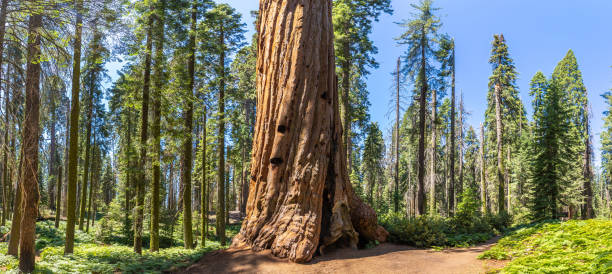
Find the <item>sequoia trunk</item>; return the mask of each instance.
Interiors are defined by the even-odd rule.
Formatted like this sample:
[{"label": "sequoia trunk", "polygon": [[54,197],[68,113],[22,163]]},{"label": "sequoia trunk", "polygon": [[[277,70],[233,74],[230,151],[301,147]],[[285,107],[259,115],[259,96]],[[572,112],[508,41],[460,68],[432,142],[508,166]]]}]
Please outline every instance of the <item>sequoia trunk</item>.
[{"label": "sequoia trunk", "polygon": [[346,153],[342,144],[342,127],[340,119],[331,16],[332,0],[261,0],[257,68],[257,120],[255,129],[247,214],[240,232],[233,240],[232,247],[249,247],[255,250],[270,249],[274,255],[296,262],[308,262],[317,250],[338,242],[356,246],[359,239],[385,241],[388,233],[378,225],[375,212],[354,194],[348,177]]}]

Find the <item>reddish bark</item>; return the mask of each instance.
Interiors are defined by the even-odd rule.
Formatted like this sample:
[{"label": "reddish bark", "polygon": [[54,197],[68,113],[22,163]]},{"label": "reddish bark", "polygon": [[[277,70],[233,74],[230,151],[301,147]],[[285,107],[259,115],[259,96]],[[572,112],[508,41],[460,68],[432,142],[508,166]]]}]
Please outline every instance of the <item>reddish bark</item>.
[{"label": "reddish bark", "polygon": [[245,218],[241,231],[233,240],[232,247],[238,248],[249,247],[255,250],[271,249],[272,254],[298,262],[308,262],[317,250],[336,243],[342,243],[356,247],[359,239],[385,241],[388,233],[378,225],[375,212],[354,194],[348,177],[346,153],[342,144],[342,127],[340,119],[331,16],[332,0],[261,0],[257,68],[257,120],[255,130],[249,192]]}]

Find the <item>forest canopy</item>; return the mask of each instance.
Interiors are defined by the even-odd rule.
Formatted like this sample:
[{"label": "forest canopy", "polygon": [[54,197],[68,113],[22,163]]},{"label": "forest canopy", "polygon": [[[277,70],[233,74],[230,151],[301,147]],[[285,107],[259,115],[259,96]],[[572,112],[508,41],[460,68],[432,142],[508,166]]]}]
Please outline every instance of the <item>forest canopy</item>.
[{"label": "forest canopy", "polygon": [[[594,149],[593,116],[589,94],[602,92],[588,89],[577,54],[570,48],[548,75],[540,71],[529,76],[529,90],[519,90],[519,69],[511,38],[501,33],[490,36],[488,71],[481,90],[463,91],[456,87],[464,72],[456,70],[462,47],[454,33],[446,33],[444,11],[431,0],[412,1],[411,11],[395,10],[391,0],[260,0],[259,10],[243,15],[232,5],[211,0],[0,0],[0,233],[0,270],[71,272],[125,272],[176,271],[191,264],[213,249],[233,248],[270,249],[273,255],[302,263],[324,255],[328,246],[369,248],[386,241],[422,247],[472,245],[508,231],[512,226],[576,219],[610,219],[612,212],[612,92],[604,92],[599,99],[605,103],[600,150]],[[379,49],[389,45],[402,49],[385,84],[391,87],[388,124],[372,118],[371,96],[368,78],[380,68]],[[401,32],[391,45],[380,44],[374,37],[375,24],[394,13],[404,19],[394,24]],[[463,99],[466,94],[486,98],[484,116],[471,118],[470,104]],[[131,262],[121,265],[106,257],[87,261],[98,252],[108,252]]]}]

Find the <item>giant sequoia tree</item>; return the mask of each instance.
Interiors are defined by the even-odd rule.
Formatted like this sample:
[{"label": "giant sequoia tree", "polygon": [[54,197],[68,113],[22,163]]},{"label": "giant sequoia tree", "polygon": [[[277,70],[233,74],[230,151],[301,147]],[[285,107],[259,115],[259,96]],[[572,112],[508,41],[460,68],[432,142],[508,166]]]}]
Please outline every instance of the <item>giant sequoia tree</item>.
[{"label": "giant sequoia tree", "polygon": [[[339,112],[331,16],[332,0],[290,0],[284,1],[262,0],[260,4],[260,15],[257,69],[257,118],[253,151],[247,214],[240,232],[233,240],[232,247],[250,247],[255,250],[270,249],[274,255],[298,262],[308,262],[317,250],[338,242],[356,246],[359,239],[384,241],[388,233],[378,225],[375,212],[355,195],[349,181],[345,153],[342,144],[342,131]],[[287,28],[279,32],[278,27]]]}]

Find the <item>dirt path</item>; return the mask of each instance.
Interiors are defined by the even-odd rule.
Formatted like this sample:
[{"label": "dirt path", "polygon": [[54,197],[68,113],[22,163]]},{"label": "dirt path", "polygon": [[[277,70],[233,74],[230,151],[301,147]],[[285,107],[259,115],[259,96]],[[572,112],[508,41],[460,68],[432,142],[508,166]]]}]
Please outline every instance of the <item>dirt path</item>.
[{"label": "dirt path", "polygon": [[247,250],[226,250],[213,252],[203,257],[200,261],[186,269],[181,270],[176,273],[328,273],[477,273],[482,273],[503,267],[503,262],[477,260],[477,256],[492,246],[498,239],[496,238],[484,244],[469,248],[456,248],[439,251],[428,249],[418,249],[400,245],[390,244],[382,244],[377,247],[363,250],[341,249],[330,251],[324,256],[315,257],[312,262],[305,264],[296,264],[271,256],[269,251],[255,253]]}]

